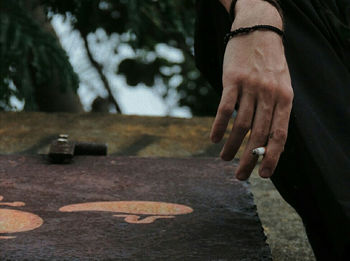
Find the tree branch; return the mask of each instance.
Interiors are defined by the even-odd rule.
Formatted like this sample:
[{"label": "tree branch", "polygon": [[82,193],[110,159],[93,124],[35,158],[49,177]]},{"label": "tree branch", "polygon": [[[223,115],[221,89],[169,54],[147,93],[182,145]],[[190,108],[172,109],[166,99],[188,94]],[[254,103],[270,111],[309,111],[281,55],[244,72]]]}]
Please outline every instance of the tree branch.
[{"label": "tree branch", "polygon": [[115,106],[117,112],[121,114],[122,112],[115,98],[112,93],[111,88],[109,84],[108,80],[102,70],[102,65],[101,65],[96,61],[92,55],[87,39],[87,35],[83,35],[82,37],[84,41],[84,45],[87,52],[87,55],[90,61],[93,66],[97,71],[102,81],[104,86],[108,93],[110,102]]}]

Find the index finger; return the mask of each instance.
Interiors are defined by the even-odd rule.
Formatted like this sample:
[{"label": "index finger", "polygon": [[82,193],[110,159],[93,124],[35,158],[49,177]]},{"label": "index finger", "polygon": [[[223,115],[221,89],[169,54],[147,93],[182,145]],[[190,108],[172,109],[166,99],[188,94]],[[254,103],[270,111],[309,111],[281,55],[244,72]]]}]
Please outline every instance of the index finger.
[{"label": "index finger", "polygon": [[232,114],[233,114],[237,99],[238,93],[236,86],[231,86],[223,89],[221,100],[217,111],[216,117],[212,126],[211,135],[210,135],[212,142],[216,143],[220,141],[224,135],[225,132],[230,119],[232,118]]}]

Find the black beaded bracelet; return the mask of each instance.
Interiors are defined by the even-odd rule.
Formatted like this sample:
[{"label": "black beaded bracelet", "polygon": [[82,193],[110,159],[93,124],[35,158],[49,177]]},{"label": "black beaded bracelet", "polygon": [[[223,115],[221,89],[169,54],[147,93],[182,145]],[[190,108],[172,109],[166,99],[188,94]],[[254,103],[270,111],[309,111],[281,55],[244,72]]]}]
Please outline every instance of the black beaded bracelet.
[{"label": "black beaded bracelet", "polygon": [[241,34],[247,34],[254,31],[259,30],[269,30],[274,32],[278,34],[283,37],[284,36],[284,32],[278,28],[270,25],[254,25],[256,26],[248,27],[242,27],[230,32],[226,34],[224,38],[224,42],[225,46],[227,45],[228,41],[234,37],[235,36]]}]

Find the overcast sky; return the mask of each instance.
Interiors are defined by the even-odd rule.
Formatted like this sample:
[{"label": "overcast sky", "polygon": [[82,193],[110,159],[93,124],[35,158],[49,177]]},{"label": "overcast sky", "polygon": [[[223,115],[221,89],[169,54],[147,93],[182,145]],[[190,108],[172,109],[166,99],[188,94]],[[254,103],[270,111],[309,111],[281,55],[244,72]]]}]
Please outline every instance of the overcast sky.
[{"label": "overcast sky", "polygon": [[[114,93],[114,95],[124,114],[163,116],[167,115],[178,117],[192,117],[189,108],[185,107],[179,107],[177,103],[178,97],[175,91],[171,93],[169,98],[165,101],[160,97],[163,91],[162,83],[158,83],[154,88],[149,88],[141,84],[136,87],[129,87],[126,83],[124,77],[115,74],[116,68],[121,60],[135,55],[133,51],[128,45],[122,44],[118,44],[120,40],[118,35],[107,36],[104,31],[100,29],[96,33],[89,35],[88,39],[95,59],[101,64],[103,64],[104,69]],[[91,67],[86,55],[82,40],[79,33],[72,31],[69,20],[64,21],[62,16],[56,15],[52,20],[52,24],[61,41],[62,46],[67,52],[74,69],[78,74],[81,82],[78,91],[78,93],[85,109],[90,110],[92,101],[98,96],[106,97],[107,93],[104,89],[95,70]],[[182,52],[162,44],[157,46],[155,55],[162,56],[168,59],[177,61],[183,59]],[[179,84],[181,80],[174,78],[173,85]],[[117,46],[118,55],[114,55],[114,50]],[[95,41],[98,39],[102,41]]]}]

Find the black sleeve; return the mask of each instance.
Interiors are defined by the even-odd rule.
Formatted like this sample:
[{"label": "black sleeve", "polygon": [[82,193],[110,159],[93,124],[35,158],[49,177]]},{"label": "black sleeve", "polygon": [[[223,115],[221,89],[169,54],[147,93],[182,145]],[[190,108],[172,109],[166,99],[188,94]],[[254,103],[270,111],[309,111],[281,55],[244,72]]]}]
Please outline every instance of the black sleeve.
[{"label": "black sleeve", "polygon": [[225,34],[229,31],[231,26],[229,14],[220,3],[218,0],[196,0],[196,12],[197,14],[196,19],[195,42],[195,56],[196,64],[198,68],[204,76],[215,89],[221,92],[222,88],[222,69],[224,50],[225,46],[223,41]]}]

